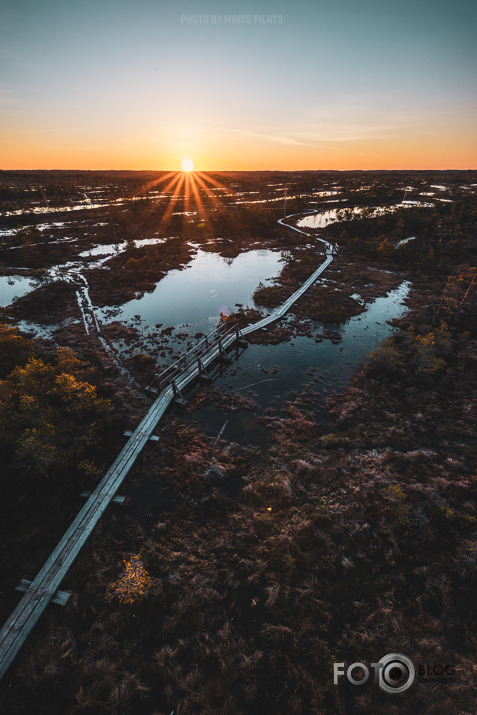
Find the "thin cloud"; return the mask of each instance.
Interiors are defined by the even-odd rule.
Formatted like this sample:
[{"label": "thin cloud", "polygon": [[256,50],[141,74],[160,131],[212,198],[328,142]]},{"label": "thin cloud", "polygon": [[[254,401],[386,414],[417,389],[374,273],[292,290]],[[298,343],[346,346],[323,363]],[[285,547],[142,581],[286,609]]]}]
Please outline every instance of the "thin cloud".
[{"label": "thin cloud", "polygon": [[293,138],[289,136],[255,132],[247,130],[233,129],[227,129],[226,131],[251,137],[258,138],[277,143],[296,146],[316,146],[309,142]]},{"label": "thin cloud", "polygon": [[376,158],[385,158],[381,155],[365,152],[355,152],[356,155],[363,156],[371,157]]},{"label": "thin cloud", "polygon": [[374,122],[365,122],[361,120],[353,121],[353,118],[346,122],[330,118],[303,123],[286,133],[279,133],[271,131],[270,133],[228,128],[225,131],[253,138],[257,138],[284,145],[321,148],[328,143],[342,143],[379,138],[382,138],[398,128],[395,122],[387,123],[376,117]]},{"label": "thin cloud", "polygon": [[317,123],[294,133],[305,141],[320,142],[347,142],[377,138],[383,137],[396,129],[396,124],[372,123],[353,122],[351,119],[348,123],[342,123],[335,121]]}]

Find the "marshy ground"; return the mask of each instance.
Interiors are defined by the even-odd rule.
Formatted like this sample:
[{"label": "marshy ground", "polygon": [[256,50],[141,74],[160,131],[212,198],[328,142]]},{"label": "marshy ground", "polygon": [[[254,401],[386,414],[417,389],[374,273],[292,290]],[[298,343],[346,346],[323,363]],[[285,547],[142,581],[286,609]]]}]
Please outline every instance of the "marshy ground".
[{"label": "marshy ground", "polygon": [[[475,427],[476,387],[475,196],[468,173],[221,175],[231,195],[206,207],[208,216],[186,213],[178,202],[167,226],[159,227],[171,198],[141,193],[153,178],[142,174],[87,177],[92,208],[77,208],[86,178],[2,173],[2,274],[33,276],[40,286],[4,308],[2,341],[1,424],[2,450],[2,586],[0,613],[5,621],[18,598],[13,586],[36,573],[80,506],[79,492],[92,488],[123,445],[122,431],[133,427],[151,404],[143,391],[153,375],[192,345],[208,329],[192,320],[171,325],[161,304],[154,324],[142,315],[126,320],[121,306],[150,293],[174,270],[187,277],[187,266],[198,249],[231,261],[252,249],[280,252],[282,268],[251,285],[249,302],[209,316],[212,328],[220,318],[247,325],[287,298],[324,258],[312,232],[339,244],[339,253],[319,283],[294,306],[291,316],[251,339],[250,347],[209,386],[192,389],[186,408],[175,407],[161,426],[160,443],[147,446],[121,490],[127,497],[124,509],[110,507],[62,585],[74,594],[64,610],[51,605],[1,685],[0,704],[10,713],[225,713],[472,712],[474,702],[476,519]],[[416,664],[451,664],[456,682],[415,684],[405,694],[388,696],[372,681],[361,687],[332,681],[333,662],[373,662],[390,652],[405,653]],[[309,239],[277,223],[282,211],[272,200],[284,178],[294,188],[290,214],[308,210],[320,191],[339,193],[318,197],[317,214],[334,207],[394,206],[402,200],[402,187],[415,186],[415,200],[433,184],[447,185],[446,202],[438,191],[431,207],[407,206],[375,217],[356,216],[309,231]],[[77,294],[79,272],[86,277],[92,306],[101,317],[100,330],[86,334]],[[54,216],[36,213],[29,188],[48,179]],[[54,425],[53,457],[28,442],[41,423]],[[66,373],[82,385],[73,415],[57,377]],[[57,352],[60,346],[72,348],[90,369]],[[241,204],[248,192],[259,191],[264,204]],[[114,254],[78,255],[104,245],[114,246]],[[95,388],[94,399],[82,400],[86,384]],[[86,433],[94,418],[94,439]],[[17,334],[15,324],[33,339]]]}]

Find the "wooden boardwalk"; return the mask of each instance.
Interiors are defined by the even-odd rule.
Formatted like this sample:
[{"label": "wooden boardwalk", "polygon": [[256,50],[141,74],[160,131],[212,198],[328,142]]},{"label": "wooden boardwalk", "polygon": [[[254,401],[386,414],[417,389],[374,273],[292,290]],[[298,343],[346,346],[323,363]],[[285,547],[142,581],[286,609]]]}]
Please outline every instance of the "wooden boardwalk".
[{"label": "wooden boardwalk", "polygon": [[[207,379],[207,367],[217,360],[226,359],[226,351],[243,340],[242,336],[249,334],[264,327],[281,318],[306,291],[333,260],[332,247],[324,241],[326,245],[327,258],[293,295],[270,315],[240,331],[221,326],[158,377],[160,387],[165,384],[153,404],[95,490],[88,499],[36,577],[28,586],[17,606],[0,631],[0,675],[1,679],[48,604],[54,599],[59,600],[56,594],[63,579],[86,541],[151,436],[155,428],[173,400],[181,400],[181,391],[196,378]],[[283,223],[282,218],[279,222],[308,236],[304,231]]]}]

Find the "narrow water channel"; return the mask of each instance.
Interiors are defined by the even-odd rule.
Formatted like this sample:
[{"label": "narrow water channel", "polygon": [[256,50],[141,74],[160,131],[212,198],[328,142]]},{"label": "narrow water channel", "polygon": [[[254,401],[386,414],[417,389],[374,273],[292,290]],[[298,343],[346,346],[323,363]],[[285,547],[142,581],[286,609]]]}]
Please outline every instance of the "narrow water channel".
[{"label": "narrow water channel", "polygon": [[[228,418],[224,439],[244,443],[262,444],[268,440],[267,429],[257,420],[271,406],[274,412],[279,411],[286,401],[305,391],[313,394],[315,415],[325,421],[328,415],[325,405],[326,398],[334,392],[344,390],[354,372],[365,364],[368,354],[395,330],[386,322],[402,316],[407,309],[404,304],[410,289],[410,282],[404,281],[399,287],[371,303],[363,313],[350,319],[338,329],[342,339],[337,345],[328,340],[317,343],[314,338],[298,337],[289,342],[276,345],[250,345],[233,364],[214,380],[214,386],[222,390],[236,391],[247,397],[250,389],[258,406],[255,410],[230,413],[222,411],[213,405],[207,406],[195,412],[193,416],[210,437],[217,433]],[[319,323],[313,323],[312,334],[320,333],[324,326]]]}]

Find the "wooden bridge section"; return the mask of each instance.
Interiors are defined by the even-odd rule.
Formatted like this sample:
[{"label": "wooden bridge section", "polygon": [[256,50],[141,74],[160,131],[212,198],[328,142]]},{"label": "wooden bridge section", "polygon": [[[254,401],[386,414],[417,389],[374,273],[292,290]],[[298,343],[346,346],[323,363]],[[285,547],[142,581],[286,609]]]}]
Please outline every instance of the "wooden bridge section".
[{"label": "wooden bridge section", "polygon": [[0,679],[2,678],[24,642],[50,601],[65,604],[68,595],[58,591],[60,584],[108,505],[114,500],[117,491],[144,447],[152,436],[153,431],[173,400],[183,403],[182,390],[195,379],[209,380],[207,368],[216,361],[230,361],[227,353],[233,347],[246,347],[244,336],[262,328],[281,318],[306,291],[333,260],[332,247],[326,242],[326,259],[295,293],[270,315],[244,329],[228,328],[225,322],[155,379],[158,395],[153,404],[95,490],[90,496],[32,583],[24,579],[18,588],[25,593],[11,615],[0,631]]}]

